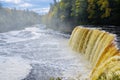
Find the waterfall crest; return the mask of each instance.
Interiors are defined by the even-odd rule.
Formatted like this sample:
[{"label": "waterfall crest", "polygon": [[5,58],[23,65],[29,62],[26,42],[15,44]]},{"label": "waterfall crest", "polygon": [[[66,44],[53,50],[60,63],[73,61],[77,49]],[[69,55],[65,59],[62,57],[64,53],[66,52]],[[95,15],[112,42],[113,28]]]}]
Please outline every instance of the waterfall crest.
[{"label": "waterfall crest", "polygon": [[80,52],[78,53],[84,54],[84,55],[90,62],[93,68],[91,71],[90,76],[91,80],[99,80],[103,75],[101,74],[105,74],[104,75],[106,79],[107,80],[111,80],[116,74],[120,79],[120,52],[115,42],[115,35],[98,29],[86,28],[78,26],[79,27],[76,27],[73,31],[71,36],[69,42],[70,47],[75,51]]}]

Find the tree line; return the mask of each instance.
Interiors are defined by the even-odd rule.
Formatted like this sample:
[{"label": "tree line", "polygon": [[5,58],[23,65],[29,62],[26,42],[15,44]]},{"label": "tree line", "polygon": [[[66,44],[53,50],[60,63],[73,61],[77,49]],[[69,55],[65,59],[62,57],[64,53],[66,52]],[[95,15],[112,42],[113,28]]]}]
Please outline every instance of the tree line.
[{"label": "tree line", "polygon": [[50,27],[54,28],[55,29],[60,29],[65,30],[66,27],[70,27],[66,29],[69,29],[73,27],[73,26],[82,25],[114,25],[118,26],[120,25],[119,21],[120,13],[120,0],[62,0],[58,1],[54,0],[54,3],[52,4],[50,4],[50,10],[48,14],[43,17],[43,21]]},{"label": "tree line", "polygon": [[5,8],[4,9],[0,3],[0,32],[6,32],[7,31],[21,29],[35,24],[39,24],[41,21],[41,16],[38,14],[32,11],[26,10],[20,10]]}]

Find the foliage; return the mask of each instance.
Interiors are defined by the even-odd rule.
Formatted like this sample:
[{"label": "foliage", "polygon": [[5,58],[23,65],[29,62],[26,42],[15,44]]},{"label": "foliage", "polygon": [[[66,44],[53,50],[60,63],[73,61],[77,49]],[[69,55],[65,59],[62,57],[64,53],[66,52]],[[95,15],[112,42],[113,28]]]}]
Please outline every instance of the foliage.
[{"label": "foliage", "polygon": [[[49,13],[45,16],[49,16],[46,18],[48,26],[51,27],[51,26],[54,27],[56,29],[61,29],[61,28],[65,29],[66,27],[68,28],[66,29],[73,28],[73,26],[82,25],[120,25],[119,21],[120,13],[120,0],[61,0],[58,2],[55,0],[54,0],[54,4],[51,4],[51,5]],[[68,27],[69,25],[69,28]]]},{"label": "foliage", "polygon": [[96,80],[120,80],[120,76],[114,73],[112,73],[112,74],[109,78],[107,74],[103,73],[100,75],[102,76],[98,76],[100,77]]},{"label": "foliage", "polygon": [[89,16],[88,17],[91,23],[92,21],[92,24],[105,25],[120,25],[118,22],[118,18],[120,17],[120,10],[119,12],[120,8],[120,3],[119,5],[120,1],[120,0],[88,0],[88,10]]},{"label": "foliage", "polygon": [[55,78],[53,77],[51,77],[50,80],[63,80],[59,77]]},{"label": "foliage", "polygon": [[0,32],[3,32],[11,30],[21,29],[28,26],[40,23],[41,19],[41,16],[34,12],[26,10],[17,10],[15,9],[3,8],[1,5],[0,10],[0,30],[1,28]]}]

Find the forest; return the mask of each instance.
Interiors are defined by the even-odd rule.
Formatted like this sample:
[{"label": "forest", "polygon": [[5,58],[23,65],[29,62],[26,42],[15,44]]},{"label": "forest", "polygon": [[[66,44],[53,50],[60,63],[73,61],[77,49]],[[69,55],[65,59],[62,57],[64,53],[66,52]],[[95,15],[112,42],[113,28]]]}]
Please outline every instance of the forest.
[{"label": "forest", "polygon": [[58,29],[63,31],[65,30],[69,31],[75,27],[75,26],[82,25],[92,25],[96,26],[97,24],[97,26],[102,25],[109,25],[107,26],[111,25],[118,26],[120,25],[119,21],[120,15],[120,0],[59,0],[61,1],[54,0],[54,3],[52,4],[50,4],[50,10],[48,14],[43,17],[43,22],[47,24],[47,26],[56,29],[54,30],[58,30]]},{"label": "forest", "polygon": [[0,33],[3,32],[9,31],[12,30],[22,29],[26,27],[28,27],[35,24],[39,24],[41,21],[41,16],[38,14],[32,11],[26,10],[19,10],[7,8],[2,7],[2,4],[0,4]]}]

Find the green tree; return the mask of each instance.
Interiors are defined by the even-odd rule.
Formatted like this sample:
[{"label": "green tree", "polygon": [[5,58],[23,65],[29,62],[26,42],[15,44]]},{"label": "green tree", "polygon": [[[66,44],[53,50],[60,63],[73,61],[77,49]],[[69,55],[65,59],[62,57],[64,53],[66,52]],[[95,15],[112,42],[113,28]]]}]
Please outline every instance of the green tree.
[{"label": "green tree", "polygon": [[69,26],[70,28],[74,26],[81,25],[92,25],[90,24],[95,25],[120,25],[119,23],[120,11],[120,0],[60,0],[60,2],[57,2],[57,0],[54,0],[54,4],[51,4],[50,10],[47,16],[49,21],[46,21],[50,24],[48,24],[50,27],[52,23],[52,26],[56,27],[56,29],[62,28],[62,26],[64,30],[65,26]]},{"label": "green tree", "polygon": [[87,15],[88,17],[87,10],[87,0],[75,0],[73,5],[72,6],[72,11],[71,16],[73,16],[76,22],[77,23],[74,23],[78,25],[87,23]]}]

